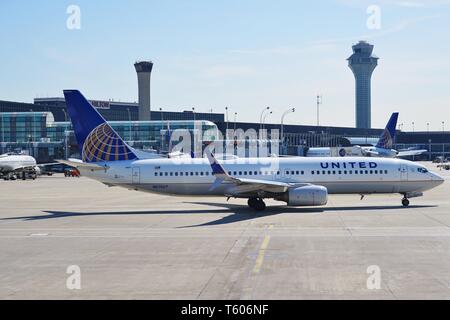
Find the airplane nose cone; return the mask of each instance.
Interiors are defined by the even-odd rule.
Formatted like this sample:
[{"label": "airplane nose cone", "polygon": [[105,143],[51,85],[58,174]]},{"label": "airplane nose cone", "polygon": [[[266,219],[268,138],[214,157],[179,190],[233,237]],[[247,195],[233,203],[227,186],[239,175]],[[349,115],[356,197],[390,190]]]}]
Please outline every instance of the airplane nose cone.
[{"label": "airplane nose cone", "polygon": [[438,185],[442,184],[445,180],[444,178],[435,173],[432,173],[432,180],[437,183],[435,184]]}]

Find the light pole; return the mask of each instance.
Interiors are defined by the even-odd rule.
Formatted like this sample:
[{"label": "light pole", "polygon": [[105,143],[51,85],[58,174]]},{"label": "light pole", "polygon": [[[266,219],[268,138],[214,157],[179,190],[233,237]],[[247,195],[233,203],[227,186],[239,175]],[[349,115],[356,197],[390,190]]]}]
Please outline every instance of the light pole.
[{"label": "light pole", "polygon": [[264,128],[265,121],[267,117],[267,116],[272,115],[270,114],[274,114],[273,113],[271,110],[270,113],[266,113],[263,118],[262,125],[263,130]]},{"label": "light pole", "polygon": [[69,156],[68,144],[69,134],[70,136],[70,131],[67,130],[67,127],[65,131],[64,130],[65,144],[65,159],[67,160]]},{"label": "light pole", "polygon": [[236,125],[237,117],[238,113],[236,111],[234,114],[234,131],[236,131]]},{"label": "light pole", "polygon": [[195,107],[192,107],[193,115],[193,119],[195,122],[196,118],[195,111]]},{"label": "light pole", "polygon": [[129,140],[131,143],[132,137],[131,121],[131,115],[130,110],[131,109],[127,108],[128,115],[129,125]]},{"label": "light pole", "polygon": [[415,130],[415,123],[413,120],[412,125],[412,131],[414,134]]},{"label": "light pole", "polygon": [[432,151],[431,147],[432,148],[431,144],[432,140],[430,139],[428,140],[429,144],[429,161],[433,160],[432,159]]},{"label": "light pole", "polygon": [[263,109],[260,116],[260,129],[262,129],[262,126],[263,116],[266,111],[270,110],[270,107],[267,107]]},{"label": "light pole", "polygon": [[228,107],[225,107],[226,115],[226,130],[228,130],[228,120],[229,122],[228,115]]},{"label": "light pole", "polygon": [[427,122],[427,133],[429,133],[429,128],[430,124],[431,123]]},{"label": "light pole", "polygon": [[323,102],[322,96],[323,95],[319,94],[317,96],[317,126],[321,125],[320,124],[320,114],[319,112],[320,106]]},{"label": "light pole", "polygon": [[444,137],[445,127],[445,123],[446,122],[442,121],[442,130],[443,136],[442,140],[443,138],[442,151],[442,155],[443,159],[441,160],[444,161],[445,159],[445,146]]},{"label": "light pole", "polygon": [[163,112],[162,108],[159,108],[160,113],[161,117],[161,121],[164,121],[163,114]]},{"label": "light pole", "polygon": [[292,113],[294,113],[296,109],[295,108],[291,108],[291,109],[286,110],[283,114],[281,118],[281,133],[280,138],[282,146],[283,148],[284,146],[284,118],[287,114]]}]

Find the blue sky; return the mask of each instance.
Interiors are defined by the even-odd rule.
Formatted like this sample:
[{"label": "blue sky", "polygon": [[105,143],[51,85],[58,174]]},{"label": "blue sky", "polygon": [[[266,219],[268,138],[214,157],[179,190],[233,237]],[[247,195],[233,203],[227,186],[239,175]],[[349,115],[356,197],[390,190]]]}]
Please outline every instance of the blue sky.
[{"label": "blue sky", "polygon": [[[425,130],[428,121],[431,129],[441,130],[441,121],[447,120],[450,129],[450,0],[401,0],[368,1],[362,0],[304,1],[229,0],[159,1],[22,1],[0,1],[0,62],[0,100],[30,101],[37,96],[61,96],[64,88],[79,88],[91,99],[137,100],[137,81],[132,62],[142,59],[151,59],[155,63],[152,79],[152,107],[170,110],[184,110],[195,106],[196,110],[223,112],[228,105],[231,114],[238,112],[238,120],[247,121],[258,119],[261,109],[269,105],[275,113],[267,118],[268,122],[278,123],[284,110],[296,106],[297,112],[285,119],[287,123],[315,124],[315,97],[318,92],[324,95],[320,123],[328,125],[354,126],[354,78],[345,60],[351,53],[351,45],[359,40],[366,40],[375,45],[375,54],[381,58],[373,77],[372,114],[374,127],[383,127],[391,112],[398,110],[405,129],[411,129],[414,120],[416,130]],[[67,6],[78,5],[81,11],[81,30],[69,30],[66,26]],[[369,16],[366,11],[369,5],[378,5],[381,11],[381,30],[368,29],[366,22]]]}]

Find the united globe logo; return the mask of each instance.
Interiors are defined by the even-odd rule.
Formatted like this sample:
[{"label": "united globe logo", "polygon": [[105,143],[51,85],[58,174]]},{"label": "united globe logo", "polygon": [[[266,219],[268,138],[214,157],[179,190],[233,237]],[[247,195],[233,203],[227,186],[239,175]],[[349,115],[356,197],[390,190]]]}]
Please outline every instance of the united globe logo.
[{"label": "united globe logo", "polygon": [[389,131],[385,129],[382,134],[382,135],[379,140],[379,145],[384,148],[392,148],[393,144],[393,140]]},{"label": "united globe logo", "polygon": [[130,160],[135,159],[134,155],[125,144],[122,140],[106,122],[93,129],[84,142],[82,152],[82,158],[84,162],[118,161],[121,160]]}]

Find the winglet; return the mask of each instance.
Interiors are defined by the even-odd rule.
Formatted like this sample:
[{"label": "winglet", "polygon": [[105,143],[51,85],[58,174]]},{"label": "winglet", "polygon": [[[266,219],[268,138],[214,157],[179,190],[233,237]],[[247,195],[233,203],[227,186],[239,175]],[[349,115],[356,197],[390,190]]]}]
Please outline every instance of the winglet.
[{"label": "winglet", "polygon": [[211,191],[217,188],[223,181],[228,179],[230,177],[222,166],[222,165],[218,163],[214,156],[211,152],[207,152],[206,154],[209,161],[212,169],[212,173],[216,178],[215,182],[213,184],[209,190]]},{"label": "winglet", "polygon": [[207,157],[210,163],[211,169],[212,167],[212,172],[214,176],[223,176],[227,177],[228,175],[224,169],[221,164],[220,165],[211,152],[207,152]]}]

